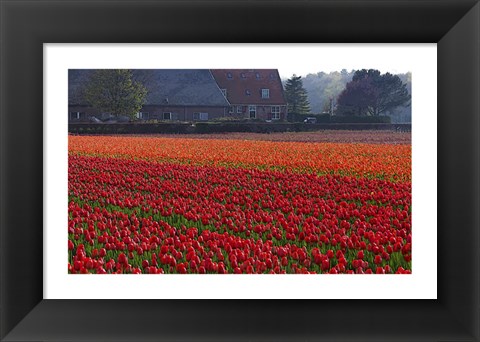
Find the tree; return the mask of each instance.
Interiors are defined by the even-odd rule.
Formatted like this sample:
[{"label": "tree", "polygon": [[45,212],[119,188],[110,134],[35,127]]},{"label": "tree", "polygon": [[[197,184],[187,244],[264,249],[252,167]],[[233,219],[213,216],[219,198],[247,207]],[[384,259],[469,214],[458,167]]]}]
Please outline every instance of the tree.
[{"label": "tree", "polygon": [[339,96],[337,101],[339,114],[348,115],[365,115],[378,116],[394,109],[400,106],[409,104],[411,97],[406,86],[398,76],[387,73],[382,75],[378,70],[371,69],[369,70],[363,69],[355,72],[353,77]]},{"label": "tree", "polygon": [[[411,101],[405,105],[397,107],[389,111],[388,114],[391,117],[392,123],[411,123],[411,112],[412,110],[411,105]],[[403,83],[405,83],[409,94],[411,94],[411,76],[412,76],[411,72],[408,72],[404,74],[396,74],[399,76]]]},{"label": "tree", "polygon": [[303,83],[300,76],[296,76],[295,73],[291,78],[287,80],[285,87],[285,94],[288,105],[288,112],[294,114],[306,114],[310,113],[310,108],[307,93],[303,86]]},{"label": "tree", "polygon": [[132,71],[127,69],[100,69],[94,71],[85,89],[85,98],[93,107],[116,116],[128,116],[133,119],[142,107],[145,101],[147,93],[147,89],[139,82],[132,80]]},{"label": "tree", "polygon": [[348,71],[345,68],[340,71],[333,71],[328,73],[324,72],[311,73],[302,78],[303,85],[308,94],[308,99],[312,113],[319,113],[330,110],[331,100],[333,98],[336,105],[336,100],[339,95],[345,88],[347,83],[352,80],[354,70]]},{"label": "tree", "polygon": [[340,94],[337,100],[337,113],[343,115],[367,115],[369,106],[374,103],[376,95],[375,93],[375,89],[372,83],[372,79],[367,77],[363,78],[358,78],[347,83],[344,90]]}]

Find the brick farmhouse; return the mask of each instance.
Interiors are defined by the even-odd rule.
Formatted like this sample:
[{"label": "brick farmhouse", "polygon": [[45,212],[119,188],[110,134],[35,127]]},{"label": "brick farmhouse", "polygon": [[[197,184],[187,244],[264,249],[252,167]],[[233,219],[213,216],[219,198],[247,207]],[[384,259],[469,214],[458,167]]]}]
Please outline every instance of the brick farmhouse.
[{"label": "brick farmhouse", "polygon": [[[283,92],[283,87],[277,69],[244,70],[234,69],[136,69],[132,71],[134,79],[144,84],[148,91],[145,104],[137,115],[138,119],[149,120],[204,121],[226,117],[269,120],[282,120],[286,118],[287,105]],[[94,69],[70,69],[68,77],[68,100],[69,122],[80,122],[89,121],[93,117],[104,120],[111,115],[90,106],[83,96],[84,90]]]},{"label": "brick farmhouse", "polygon": [[285,120],[287,113],[287,104],[278,70],[274,69],[213,69],[211,71],[218,85],[228,100],[230,104],[229,114],[245,118],[267,120]]}]

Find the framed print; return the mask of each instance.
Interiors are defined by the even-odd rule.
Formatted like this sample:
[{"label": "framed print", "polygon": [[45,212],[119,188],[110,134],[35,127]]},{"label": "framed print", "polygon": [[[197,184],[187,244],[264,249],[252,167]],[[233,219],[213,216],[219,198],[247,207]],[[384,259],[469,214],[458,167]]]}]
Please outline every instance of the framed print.
[{"label": "framed print", "polygon": [[[476,341],[480,338],[478,305],[479,233],[479,166],[478,162],[479,96],[479,5],[477,1],[408,1],[310,2],[306,3],[266,1],[249,2],[167,1],[40,1],[33,2],[1,1],[1,197],[0,201],[1,257],[0,338],[5,341],[68,340],[259,340],[406,340],[451,340]],[[425,241],[432,253],[422,256],[425,268],[410,276],[425,277],[418,283],[384,284],[383,295],[375,299],[349,300],[345,298],[376,298],[359,294],[363,287],[338,285],[342,292],[331,298],[313,293],[326,290],[318,280],[297,285],[304,296],[269,296],[270,292],[295,291],[294,285],[284,288],[272,278],[267,285],[252,281],[239,287],[219,279],[218,283],[182,278],[172,288],[161,284],[151,290],[175,293],[137,296],[109,295],[113,292],[144,291],[138,284],[113,281],[95,285],[92,296],[83,280],[98,276],[69,276],[77,284],[59,283],[54,292],[50,273],[58,273],[50,253],[59,247],[48,235],[56,229],[55,217],[65,217],[62,195],[55,195],[60,204],[52,206],[49,189],[61,181],[56,172],[66,167],[66,154],[55,164],[44,160],[51,140],[58,132],[51,119],[50,96],[65,99],[68,78],[51,78],[52,71],[59,67],[75,70],[75,51],[86,64],[76,64],[80,68],[101,68],[122,67],[119,63],[127,52],[121,46],[133,45],[131,60],[146,60],[134,54],[159,54],[135,48],[151,44],[162,47],[192,45],[187,58],[195,68],[221,68],[229,64],[194,64],[201,60],[215,60],[215,53],[203,47],[209,44],[222,50],[221,59],[234,61],[234,54],[249,53],[246,43],[265,49],[262,56],[274,51],[275,44],[292,48],[280,54],[300,51],[295,43],[310,47],[316,44],[361,43],[395,45],[425,43],[436,44],[436,74],[422,74],[437,81],[437,96],[432,99],[425,94],[423,111],[414,115],[430,115],[423,124],[412,128],[417,139],[430,139],[432,159],[437,165],[425,179],[437,180],[437,187],[427,192],[421,206],[412,208],[426,219],[414,229],[428,231]],[[418,290],[420,283],[433,285],[423,296],[399,296],[388,291]],[[69,54],[52,54],[56,47],[70,46]],[[165,66],[177,52],[163,50]],[[288,58],[291,64],[302,64],[302,58],[292,53]],[[420,54],[412,50],[404,61],[420,59]],[[55,295],[62,288],[74,291],[71,296]],[[173,111],[162,111],[162,119],[171,119]],[[192,120],[205,118],[205,111],[198,111]],[[249,106],[249,115],[256,117],[258,108]],[[113,43],[120,49],[101,50]],[[216,297],[214,293],[228,293],[230,289],[236,293]],[[88,65],[90,59],[104,65]],[[142,61],[136,68],[149,67]],[[271,115],[282,116],[276,108]],[[270,96],[266,88],[260,96]],[[423,83],[435,88],[435,82]],[[75,50],[80,45],[88,49]]]},{"label": "framed print", "polygon": [[[309,222],[304,219],[313,215],[308,213],[290,213],[295,204],[283,205],[285,208],[254,209],[272,221],[298,216],[298,226],[306,227],[303,233],[298,232],[298,241],[291,242],[293,231],[288,236],[281,231],[290,229],[274,223],[258,224],[255,218],[229,223],[219,216],[227,218],[239,212],[237,206],[223,205],[230,200],[228,193],[220,201],[200,188],[194,201],[170,195],[167,189],[155,198],[176,198],[160,207],[151,202],[142,206],[156,207],[159,212],[172,205],[173,212],[161,218],[149,210],[137,210],[134,217],[147,220],[139,226],[140,234],[149,234],[142,229],[155,216],[155,222],[163,222],[178,229],[184,225],[193,234],[198,231],[198,237],[179,232],[180,240],[174,247],[164,235],[170,226],[164,226],[150,248],[147,242],[128,241],[123,250],[112,248],[114,229],[125,224],[120,222],[106,231],[95,231],[96,238],[91,239],[79,231],[82,224],[78,219],[89,212],[81,207],[87,200],[92,211],[88,215],[94,217],[108,213],[100,213],[97,201],[115,201],[100,194],[93,199],[94,190],[81,191],[89,183],[78,182],[86,176],[92,180],[102,175],[84,170],[75,176],[84,162],[111,166],[115,159],[91,159],[88,146],[94,146],[96,154],[128,152],[134,143],[137,157],[150,164],[147,179],[144,172],[129,171],[129,178],[136,174],[138,183],[145,183],[139,191],[144,193],[150,184],[157,184],[149,193],[156,193],[167,182],[157,183],[157,158],[164,159],[164,151],[177,161],[161,163],[175,170],[185,157],[194,164],[176,174],[176,177],[167,181],[180,187],[175,194],[196,185],[179,185],[204,173],[204,179],[226,190],[224,182],[213,176],[228,166],[231,187],[238,188],[247,168],[234,165],[239,160],[248,165],[247,172],[257,169],[255,158],[261,145],[266,153],[258,176],[247,174],[250,184],[241,186],[262,196],[262,190],[255,187],[260,177],[271,177],[268,167],[281,165],[288,173],[290,181],[298,182],[299,194],[314,210],[330,210],[302,192],[301,184],[310,184],[310,188],[323,184],[330,189],[337,180],[340,188],[352,183],[345,173],[352,167],[363,172],[366,161],[358,153],[347,149],[359,144],[337,145],[344,154],[357,155],[358,161],[339,167],[345,178],[330,180],[326,177],[310,180],[288,171],[313,159],[314,154],[326,154],[317,148],[330,148],[331,145],[270,141],[276,137],[285,140],[289,136],[295,139],[321,137],[318,132],[197,134],[193,130],[245,124],[245,116],[250,116],[250,101],[257,101],[251,127],[270,129],[290,128],[297,124],[285,120],[285,107],[278,106],[278,119],[274,119],[264,102],[281,100],[281,87],[274,86],[301,70],[298,66],[291,65],[289,55],[298,56],[299,63],[308,71],[316,68],[320,59],[322,70],[378,68],[382,70],[403,70],[414,75],[412,101],[414,119],[412,125],[420,132],[436,126],[436,47],[433,45],[383,44],[44,44],[45,75],[44,130],[52,132],[45,138],[46,183],[57,185],[44,190],[47,206],[45,214],[47,226],[55,227],[44,232],[44,243],[52,247],[44,252],[44,299],[436,299],[436,224],[432,215],[436,216],[436,203],[430,200],[436,192],[436,129],[419,137],[412,136],[415,143],[414,157],[410,163],[410,132],[381,131],[389,137],[408,141],[394,145],[361,145],[381,163],[377,167],[391,177],[396,173],[400,176],[385,184],[369,180],[369,187],[395,188],[395,198],[415,204],[398,212],[399,235],[376,254],[345,232],[344,244],[328,241],[328,234],[339,234],[342,228],[331,225],[330,212],[311,226],[330,225],[329,232],[308,233]],[[183,121],[192,134],[150,135],[146,137],[83,135],[72,131],[70,136],[61,133],[89,126],[77,113],[87,114],[89,108],[75,103],[67,104],[67,89],[61,85],[69,82],[69,89],[79,92],[85,78],[116,73],[126,75],[125,69],[101,69],[102,68],[129,68],[133,77],[150,89],[149,98],[162,100],[159,102],[148,102],[141,111],[148,119],[136,118],[136,128],[174,124],[181,129]],[[236,108],[226,116],[221,101],[219,110],[215,107],[185,106],[177,99],[178,82],[182,82],[182,94],[186,98],[194,87],[199,93],[217,94],[219,100],[223,99],[222,88],[230,101],[245,101],[244,105],[233,104]],[[224,241],[230,245],[232,236],[236,237],[235,248],[217,248],[222,255],[208,255],[211,241],[223,246]],[[194,218],[191,213],[220,208],[218,219]],[[344,219],[343,225],[357,224],[363,236],[379,229],[360,227],[361,215],[356,219]],[[131,210],[120,203],[101,206],[115,214],[128,213]],[[245,258],[253,249],[249,237],[253,237],[266,254]],[[279,152],[283,157],[289,150],[296,151],[296,160],[294,165],[278,160]],[[70,240],[68,274],[65,270],[65,249],[62,241]],[[117,191],[117,186],[104,179],[101,192]],[[315,158],[321,164],[312,165],[316,170],[329,166],[327,156]],[[357,132],[357,139],[368,139],[369,134],[378,138],[381,132]],[[102,277],[76,277],[72,273],[108,273]],[[426,226],[414,234],[415,239],[408,233],[410,222],[415,226]],[[64,217],[57,211],[71,212],[66,237]],[[50,115],[69,107],[70,118]],[[399,160],[391,172],[390,158],[381,157],[380,152]],[[312,273],[340,273],[337,277],[312,276]],[[281,178],[277,176],[268,187],[274,192]],[[365,202],[360,210],[381,210]],[[215,235],[212,241],[208,232],[228,231],[227,235]],[[195,115],[196,110],[210,116],[211,122]],[[236,228],[252,225],[248,236]],[[334,78],[343,74],[347,79],[349,71],[331,73]],[[365,197],[377,193],[358,189]],[[413,179],[412,187],[423,191],[410,192],[410,177]],[[111,218],[97,219],[101,227]],[[124,267],[114,261],[126,257]],[[394,276],[395,273],[412,273],[405,277]],[[187,259],[187,248],[196,255]],[[145,275],[160,272],[168,277]],[[155,157],[147,151],[155,145]],[[330,165],[338,165],[335,153]],[[203,274],[229,273],[220,277]],[[118,127],[122,123],[110,123],[107,127]],[[380,244],[380,232],[373,243]],[[69,193],[68,209],[64,194]],[[304,130],[321,123],[305,125]],[[378,220],[383,220],[381,211],[376,216]],[[304,79],[309,83],[315,73]],[[103,169],[102,165],[92,166],[93,169]],[[342,132],[331,132],[339,138]],[[199,159],[190,152],[198,151]],[[180,272],[190,273],[186,279]],[[384,216],[390,224],[390,215]],[[248,66],[255,65],[256,69],[249,69]]]}]

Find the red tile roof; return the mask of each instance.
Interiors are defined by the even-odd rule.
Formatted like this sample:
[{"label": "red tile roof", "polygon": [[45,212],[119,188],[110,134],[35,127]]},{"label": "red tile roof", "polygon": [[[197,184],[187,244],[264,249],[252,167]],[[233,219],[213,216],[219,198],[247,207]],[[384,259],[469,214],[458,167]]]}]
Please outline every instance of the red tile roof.
[{"label": "red tile roof", "polygon": [[[212,74],[216,81],[220,89],[226,89],[227,100],[233,105],[285,105],[287,104],[284,95],[282,83],[277,69],[211,69]],[[262,89],[269,89],[269,98],[262,98]]]}]

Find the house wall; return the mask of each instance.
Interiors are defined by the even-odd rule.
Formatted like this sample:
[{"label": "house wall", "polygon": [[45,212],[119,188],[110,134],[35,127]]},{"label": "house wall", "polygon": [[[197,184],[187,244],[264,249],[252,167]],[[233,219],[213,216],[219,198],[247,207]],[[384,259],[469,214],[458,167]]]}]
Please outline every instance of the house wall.
[{"label": "house wall", "polygon": [[[228,116],[233,116],[241,118],[250,118],[249,106],[254,105],[256,106],[256,114],[255,118],[262,120],[273,120],[272,113],[272,105],[265,105],[248,104],[248,105],[242,104],[233,104],[234,109],[233,113],[228,113]],[[279,105],[280,109],[280,118],[276,120],[286,120],[287,109],[287,105]],[[242,107],[242,113],[238,113],[237,109],[239,106]]]},{"label": "house wall", "polygon": [[[144,106],[140,112],[144,113],[143,119],[149,119],[164,120],[164,113],[171,113],[169,120],[176,121],[197,121],[194,118],[194,113],[208,113],[208,120],[224,117],[227,112],[228,114],[228,107],[194,107],[172,106],[153,106]],[[69,106],[68,111],[68,122],[88,122],[90,117],[94,116],[102,120],[102,114],[97,110],[88,106]],[[80,115],[71,113],[80,113]],[[198,116],[198,122],[201,119]]]},{"label": "house wall", "polygon": [[[71,122],[80,121],[78,122],[84,121],[88,121],[89,117],[94,116],[100,118],[100,112],[97,110],[89,106],[79,106],[81,105],[74,106],[70,106],[69,104],[68,109],[68,121]],[[78,120],[76,117],[77,115],[72,113],[80,113]]]},{"label": "house wall", "polygon": [[177,106],[157,106],[149,105],[142,108],[141,112],[148,113],[148,119],[164,120],[164,113],[170,112],[171,116],[170,120],[189,121],[196,121],[194,118],[194,113],[208,113],[208,120],[224,117],[226,112],[228,112],[228,108],[224,107],[206,107],[195,106],[191,107]]}]

